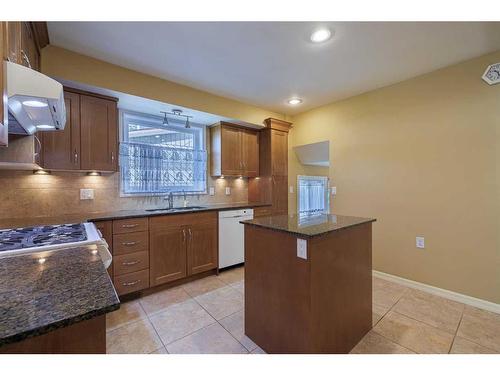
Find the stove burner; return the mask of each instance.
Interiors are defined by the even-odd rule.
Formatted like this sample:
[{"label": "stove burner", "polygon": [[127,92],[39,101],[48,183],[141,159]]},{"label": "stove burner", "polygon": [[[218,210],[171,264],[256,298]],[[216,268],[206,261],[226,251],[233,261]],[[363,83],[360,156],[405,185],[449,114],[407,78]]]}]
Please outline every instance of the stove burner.
[{"label": "stove burner", "polygon": [[87,236],[84,224],[64,224],[62,225],[55,225],[35,227],[18,228],[14,229],[0,230],[0,252],[2,251],[59,244],[84,241],[87,239]]}]

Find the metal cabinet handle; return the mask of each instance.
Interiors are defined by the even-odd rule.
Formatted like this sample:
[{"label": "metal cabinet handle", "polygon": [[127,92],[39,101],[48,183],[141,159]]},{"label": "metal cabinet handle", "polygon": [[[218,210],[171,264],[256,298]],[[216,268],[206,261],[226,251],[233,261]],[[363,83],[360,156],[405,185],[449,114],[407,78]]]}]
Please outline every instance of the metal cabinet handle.
[{"label": "metal cabinet handle", "polygon": [[188,228],[188,231],[190,239],[192,239],[192,235],[191,228]]},{"label": "metal cabinet handle", "polygon": [[78,162],[78,154],[76,149],[75,148],[74,155],[74,163],[77,164]]},{"label": "metal cabinet handle", "polygon": [[186,242],[186,233],[185,229],[182,230],[183,234],[183,242]]},{"label": "metal cabinet handle", "polygon": [[124,286],[132,286],[137,284],[142,281],[140,279],[132,282],[125,282],[121,284]]},{"label": "metal cabinet handle", "polygon": [[114,158],[114,153],[112,150],[111,155],[111,161],[114,162],[115,156]]},{"label": "metal cabinet handle", "polygon": [[122,228],[134,228],[138,226],[140,224],[124,224],[123,223]]},{"label": "metal cabinet handle", "polygon": [[123,262],[122,265],[127,266],[135,265],[136,264],[140,263],[140,261],[133,261],[129,262]]},{"label": "metal cabinet handle", "polygon": [[21,50],[22,59],[26,61],[28,65],[28,66],[31,70],[32,67],[30,61],[28,57],[24,51],[25,50]]},{"label": "metal cabinet handle", "polygon": [[122,245],[125,246],[133,246],[139,243],[141,241],[132,241],[130,242],[123,242]]}]

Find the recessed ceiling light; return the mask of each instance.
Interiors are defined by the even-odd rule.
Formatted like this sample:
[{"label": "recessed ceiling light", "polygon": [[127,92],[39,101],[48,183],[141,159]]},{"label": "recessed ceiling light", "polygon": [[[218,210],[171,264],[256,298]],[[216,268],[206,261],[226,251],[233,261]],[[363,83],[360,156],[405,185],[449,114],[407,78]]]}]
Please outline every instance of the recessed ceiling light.
[{"label": "recessed ceiling light", "polygon": [[302,99],[298,98],[292,98],[287,101],[289,103],[287,104],[293,105],[297,105],[301,103],[302,103]]},{"label": "recessed ceiling light", "polygon": [[330,30],[327,28],[318,28],[311,34],[310,38],[311,42],[316,43],[321,43],[326,41],[330,38],[332,34]]}]

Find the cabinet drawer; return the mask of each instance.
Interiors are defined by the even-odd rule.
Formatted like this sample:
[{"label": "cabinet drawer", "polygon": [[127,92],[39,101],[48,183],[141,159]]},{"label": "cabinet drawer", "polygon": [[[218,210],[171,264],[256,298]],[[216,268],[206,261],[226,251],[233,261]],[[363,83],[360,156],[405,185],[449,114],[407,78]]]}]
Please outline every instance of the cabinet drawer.
[{"label": "cabinet drawer", "polygon": [[133,232],[148,231],[148,218],[132,218],[134,219],[113,220],[113,234],[129,233]]},{"label": "cabinet drawer", "polygon": [[172,214],[168,215],[151,217],[150,220],[150,231],[162,230],[166,228],[172,227],[176,228],[185,225],[190,225],[194,223],[207,222],[213,222],[217,223],[218,217],[217,211],[210,211],[206,212],[188,213],[176,214]]},{"label": "cabinet drawer", "polygon": [[129,233],[114,235],[113,238],[113,252],[115,256],[143,251],[147,251],[149,247],[148,244],[148,231],[143,232]]},{"label": "cabinet drawer", "polygon": [[149,287],[149,270],[144,270],[136,272],[123,275],[114,277],[114,286],[118,294],[118,295],[122,295],[133,292],[145,289]]},{"label": "cabinet drawer", "polygon": [[143,251],[141,252],[127,254],[123,255],[115,256],[113,260],[113,271],[115,276],[118,276],[146,269],[149,269],[149,251]]}]

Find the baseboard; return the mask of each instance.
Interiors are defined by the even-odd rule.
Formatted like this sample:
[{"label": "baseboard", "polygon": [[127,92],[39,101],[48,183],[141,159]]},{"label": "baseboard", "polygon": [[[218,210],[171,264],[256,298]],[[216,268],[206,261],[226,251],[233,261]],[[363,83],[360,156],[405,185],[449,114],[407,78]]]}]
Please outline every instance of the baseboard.
[{"label": "baseboard", "polygon": [[500,314],[500,304],[498,304],[484,300],[447,290],[426,284],[378,271],[374,270],[372,272],[374,276],[396,283],[442,297],[459,302],[488,311]]}]

